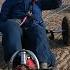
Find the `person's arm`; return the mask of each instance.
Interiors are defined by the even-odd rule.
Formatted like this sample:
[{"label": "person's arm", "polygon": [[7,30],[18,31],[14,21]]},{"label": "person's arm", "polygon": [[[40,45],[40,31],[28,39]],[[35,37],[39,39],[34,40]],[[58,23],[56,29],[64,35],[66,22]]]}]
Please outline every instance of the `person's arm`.
[{"label": "person's arm", "polygon": [[8,16],[9,12],[11,9],[11,8],[15,2],[17,0],[6,0],[3,4],[1,9],[1,13],[0,14],[1,14],[1,18],[2,20],[6,20]]}]

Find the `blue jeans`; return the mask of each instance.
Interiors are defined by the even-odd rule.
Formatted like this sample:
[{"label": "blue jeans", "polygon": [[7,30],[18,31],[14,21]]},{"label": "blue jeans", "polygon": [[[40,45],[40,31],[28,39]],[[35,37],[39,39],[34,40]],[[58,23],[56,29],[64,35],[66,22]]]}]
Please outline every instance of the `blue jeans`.
[{"label": "blue jeans", "polygon": [[12,20],[9,20],[5,22],[0,21],[0,32],[4,33],[3,34],[3,44],[4,52],[5,56],[4,54],[5,58],[5,60],[6,62],[10,60],[10,58],[13,54],[15,52],[18,50],[22,49],[21,38],[21,29],[18,23]]},{"label": "blue jeans", "polygon": [[[32,32],[36,33],[33,35],[37,35],[35,36],[36,38],[36,44],[37,42],[36,49],[36,53],[38,58],[40,62],[47,62],[49,66],[50,64],[54,65],[55,63],[55,59],[56,61],[55,56],[51,51],[49,48],[49,45],[47,35],[46,33],[44,24],[42,18],[42,10],[39,8],[40,7],[35,4],[33,6],[32,13],[34,17],[35,21],[34,19],[34,24],[32,24],[33,26],[32,25],[33,28],[31,29],[35,29],[31,32],[34,33]],[[31,37],[32,37],[32,36],[31,35]]]},{"label": "blue jeans", "polygon": [[[55,61],[54,63],[55,60],[54,55],[50,50],[48,47],[49,46],[48,43],[48,38],[47,40],[45,29],[41,26],[38,24],[34,23],[30,25],[28,30],[28,34],[30,38],[30,39],[33,43],[32,42],[33,46],[32,44],[33,47],[30,48],[36,55],[38,58],[40,62],[47,62],[49,65],[52,64],[54,65]],[[14,20],[11,21],[9,20],[5,22],[1,22],[0,25],[0,32],[4,33],[3,34],[3,38],[4,40],[3,45],[5,56],[5,61],[8,61],[15,51],[16,52],[18,50],[22,49],[21,38],[22,32],[20,31],[22,31],[17,21],[16,23]]]}]

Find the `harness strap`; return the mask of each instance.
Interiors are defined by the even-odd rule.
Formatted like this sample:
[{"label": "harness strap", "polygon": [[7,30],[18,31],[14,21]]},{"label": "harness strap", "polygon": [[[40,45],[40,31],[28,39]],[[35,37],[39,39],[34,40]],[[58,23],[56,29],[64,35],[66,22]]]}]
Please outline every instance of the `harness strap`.
[{"label": "harness strap", "polygon": [[20,25],[21,26],[24,24],[27,19],[27,16],[25,16]]},{"label": "harness strap", "polygon": [[[27,14],[22,20],[21,24],[19,25],[22,26],[24,24],[27,19]],[[30,10],[29,10],[31,13],[32,9],[33,8],[31,8],[34,3],[35,5],[36,0],[32,0],[32,5],[30,5]],[[27,13],[28,15],[28,12]]]}]

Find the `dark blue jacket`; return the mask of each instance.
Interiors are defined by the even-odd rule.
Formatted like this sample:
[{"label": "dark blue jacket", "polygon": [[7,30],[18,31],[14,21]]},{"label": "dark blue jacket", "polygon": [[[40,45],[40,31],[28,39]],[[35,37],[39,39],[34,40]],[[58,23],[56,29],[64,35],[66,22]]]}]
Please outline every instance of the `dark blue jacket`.
[{"label": "dark blue jacket", "polygon": [[30,7],[31,1],[32,0],[6,0],[3,4],[1,10],[1,17],[2,19],[15,18],[22,18],[20,17],[25,16]]}]

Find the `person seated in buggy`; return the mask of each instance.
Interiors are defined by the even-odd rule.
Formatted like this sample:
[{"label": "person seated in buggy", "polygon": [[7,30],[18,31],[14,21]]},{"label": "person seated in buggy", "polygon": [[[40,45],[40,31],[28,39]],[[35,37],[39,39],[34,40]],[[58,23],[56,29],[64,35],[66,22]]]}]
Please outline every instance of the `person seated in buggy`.
[{"label": "person seated in buggy", "polygon": [[[22,44],[21,39],[22,33],[22,29],[24,29],[24,28],[23,24],[20,28],[20,22],[21,24],[22,20],[26,15],[27,17],[27,12],[31,10],[29,9],[32,8],[31,12],[32,10],[33,21],[28,23],[29,24],[25,24],[26,28],[27,26],[28,31],[28,35],[32,43],[31,46],[32,44],[31,48],[29,45],[30,50],[34,52],[38,59],[40,63],[42,68],[44,69],[45,67],[47,70],[47,64],[49,68],[49,66],[54,66],[55,64],[55,56],[51,51],[49,48],[48,38],[47,37],[45,29],[42,18],[42,11],[38,5],[38,4],[35,3],[34,0],[33,1],[31,0],[6,0],[3,4],[1,9],[0,18],[0,32],[4,33],[3,34],[3,41],[4,55],[5,53],[4,57],[6,62],[8,62],[9,61],[11,57],[14,53],[15,52],[22,49]],[[23,32],[24,34],[24,31]],[[24,38],[23,39],[24,41]],[[24,49],[24,46],[23,47]],[[46,66],[43,66],[44,65]]]}]

